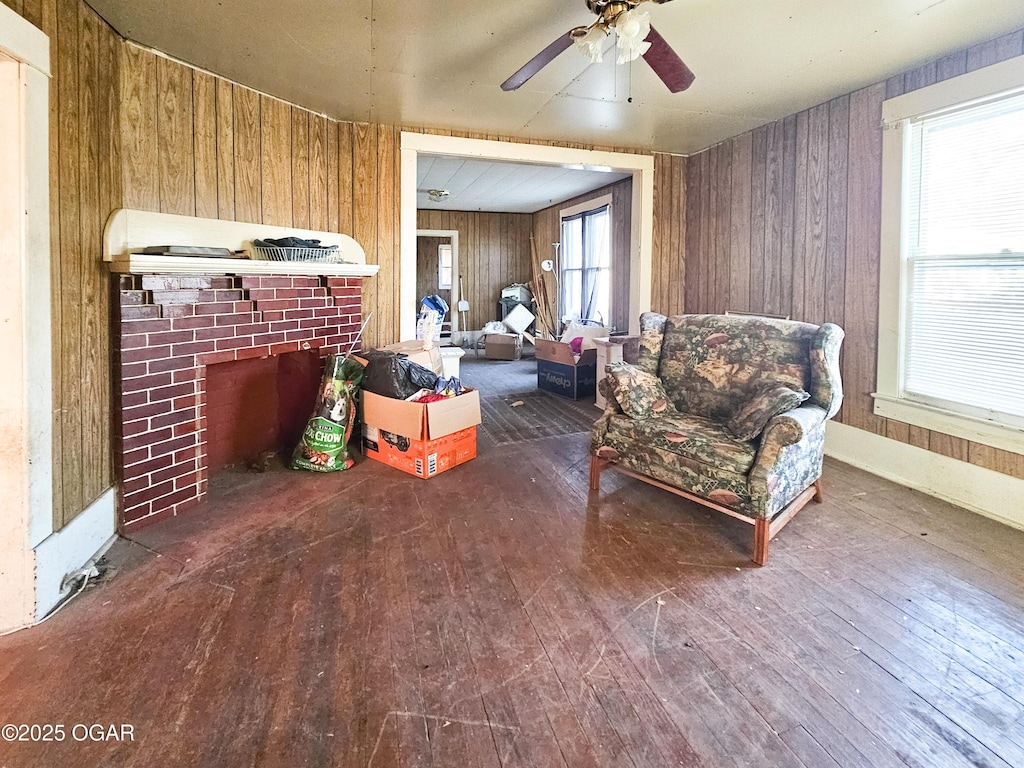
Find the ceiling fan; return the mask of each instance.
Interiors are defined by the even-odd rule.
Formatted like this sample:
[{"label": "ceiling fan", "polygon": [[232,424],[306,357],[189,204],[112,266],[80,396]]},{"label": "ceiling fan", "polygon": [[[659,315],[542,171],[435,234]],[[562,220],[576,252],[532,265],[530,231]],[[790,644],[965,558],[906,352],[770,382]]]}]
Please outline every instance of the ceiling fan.
[{"label": "ceiling fan", "polygon": [[[638,10],[638,6],[647,0],[585,0],[588,9],[598,17],[591,25],[576,27],[562,35],[536,55],[501,85],[502,90],[511,91],[520,87],[574,43],[580,51],[594,62],[602,61],[602,45],[606,36],[615,31],[618,51],[617,63],[624,63],[642,56],[672,93],[682,92],[691,85],[696,77],[664,39],[650,24],[648,12]],[[658,4],[666,3],[670,0],[649,0]]]}]

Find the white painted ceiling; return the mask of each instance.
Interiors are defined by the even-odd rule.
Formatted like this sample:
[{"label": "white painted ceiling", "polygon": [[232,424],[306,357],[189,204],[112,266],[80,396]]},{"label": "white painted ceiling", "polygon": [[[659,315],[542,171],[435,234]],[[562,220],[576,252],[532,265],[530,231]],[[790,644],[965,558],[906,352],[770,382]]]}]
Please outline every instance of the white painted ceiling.
[{"label": "white painted ceiling", "polygon": [[[417,208],[424,209],[518,213],[531,213],[629,177],[629,173],[590,170],[558,166],[521,164],[436,155],[419,154],[417,165]],[[442,202],[431,201],[427,190],[448,190],[450,195]]]},{"label": "white painted ceiling", "polygon": [[502,92],[499,83],[561,34],[593,19],[582,0],[193,0],[87,0],[125,37],[246,85],[340,119],[402,125],[443,127],[481,133],[683,153],[691,153],[757,126],[891,76],[945,54],[1024,27],[1024,3],[1019,0],[678,0],[664,4],[646,3],[654,25],[697,75],[690,90],[672,95],[642,61],[616,67],[613,55],[594,65],[570,48],[517,92]]}]

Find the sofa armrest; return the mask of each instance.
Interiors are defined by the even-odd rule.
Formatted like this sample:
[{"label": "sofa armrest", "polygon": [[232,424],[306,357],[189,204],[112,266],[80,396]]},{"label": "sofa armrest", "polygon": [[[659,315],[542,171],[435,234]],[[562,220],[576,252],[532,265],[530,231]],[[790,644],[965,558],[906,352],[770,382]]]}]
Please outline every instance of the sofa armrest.
[{"label": "sofa armrest", "polygon": [[797,444],[814,431],[822,428],[827,419],[827,412],[819,406],[806,404],[771,418],[762,434],[760,447],[751,474],[761,471],[766,472],[777,462],[781,451],[788,446]]}]

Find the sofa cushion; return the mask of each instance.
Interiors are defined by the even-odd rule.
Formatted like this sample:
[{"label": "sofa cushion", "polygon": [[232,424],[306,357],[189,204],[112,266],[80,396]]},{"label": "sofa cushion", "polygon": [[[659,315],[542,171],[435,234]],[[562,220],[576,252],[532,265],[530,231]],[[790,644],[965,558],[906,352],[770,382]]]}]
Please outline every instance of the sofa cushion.
[{"label": "sofa cushion", "polygon": [[623,362],[617,362],[607,366],[607,372],[612,381],[612,387],[615,398],[624,413],[634,419],[648,419],[656,415],[676,413],[676,409],[669,400],[660,380],[655,376],[642,370],[636,366]]},{"label": "sofa cushion", "polygon": [[811,396],[803,390],[795,390],[783,385],[777,384],[763,387],[754,392],[742,406],[725,422],[725,426],[732,435],[740,440],[752,440],[760,435],[770,420],[775,416],[797,407]]},{"label": "sofa cushion", "polygon": [[655,376],[659,375],[659,363],[661,355],[665,325],[668,318],[664,315],[652,312],[645,312],[640,315],[640,332],[637,364],[642,370]]},{"label": "sofa cushion", "polygon": [[754,461],[758,447],[752,442],[737,440],[721,425],[707,419],[681,414],[663,415],[644,420],[637,420],[618,413],[609,418],[606,441],[622,446],[630,443],[635,451],[643,452],[648,446],[675,454],[699,463],[737,474],[747,475]]},{"label": "sofa cushion", "polygon": [[807,390],[811,385],[810,346],[819,328],[811,324],[758,317],[711,315],[685,315],[667,318],[658,373],[667,392],[679,411],[723,421],[739,410],[754,392],[770,384],[780,384],[795,390]]}]

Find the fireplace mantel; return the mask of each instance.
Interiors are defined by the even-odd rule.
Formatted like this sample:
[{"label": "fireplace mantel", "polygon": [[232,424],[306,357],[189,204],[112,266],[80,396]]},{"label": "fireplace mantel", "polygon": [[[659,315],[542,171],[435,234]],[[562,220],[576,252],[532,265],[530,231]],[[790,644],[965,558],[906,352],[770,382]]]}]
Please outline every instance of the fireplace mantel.
[{"label": "fireplace mantel", "polygon": [[[344,234],[285,227],[176,215],[129,209],[118,209],[109,217],[104,234],[104,257],[113,273],[128,274],[276,275],[309,275],[339,277],[369,277],[377,274],[380,266],[366,263],[364,249],[352,238]],[[148,246],[159,245],[207,246],[241,250],[251,249],[253,239],[279,238],[288,236],[317,239],[328,245],[338,244],[342,262],[297,261],[293,262],[242,259],[180,257],[134,253]]]}]

